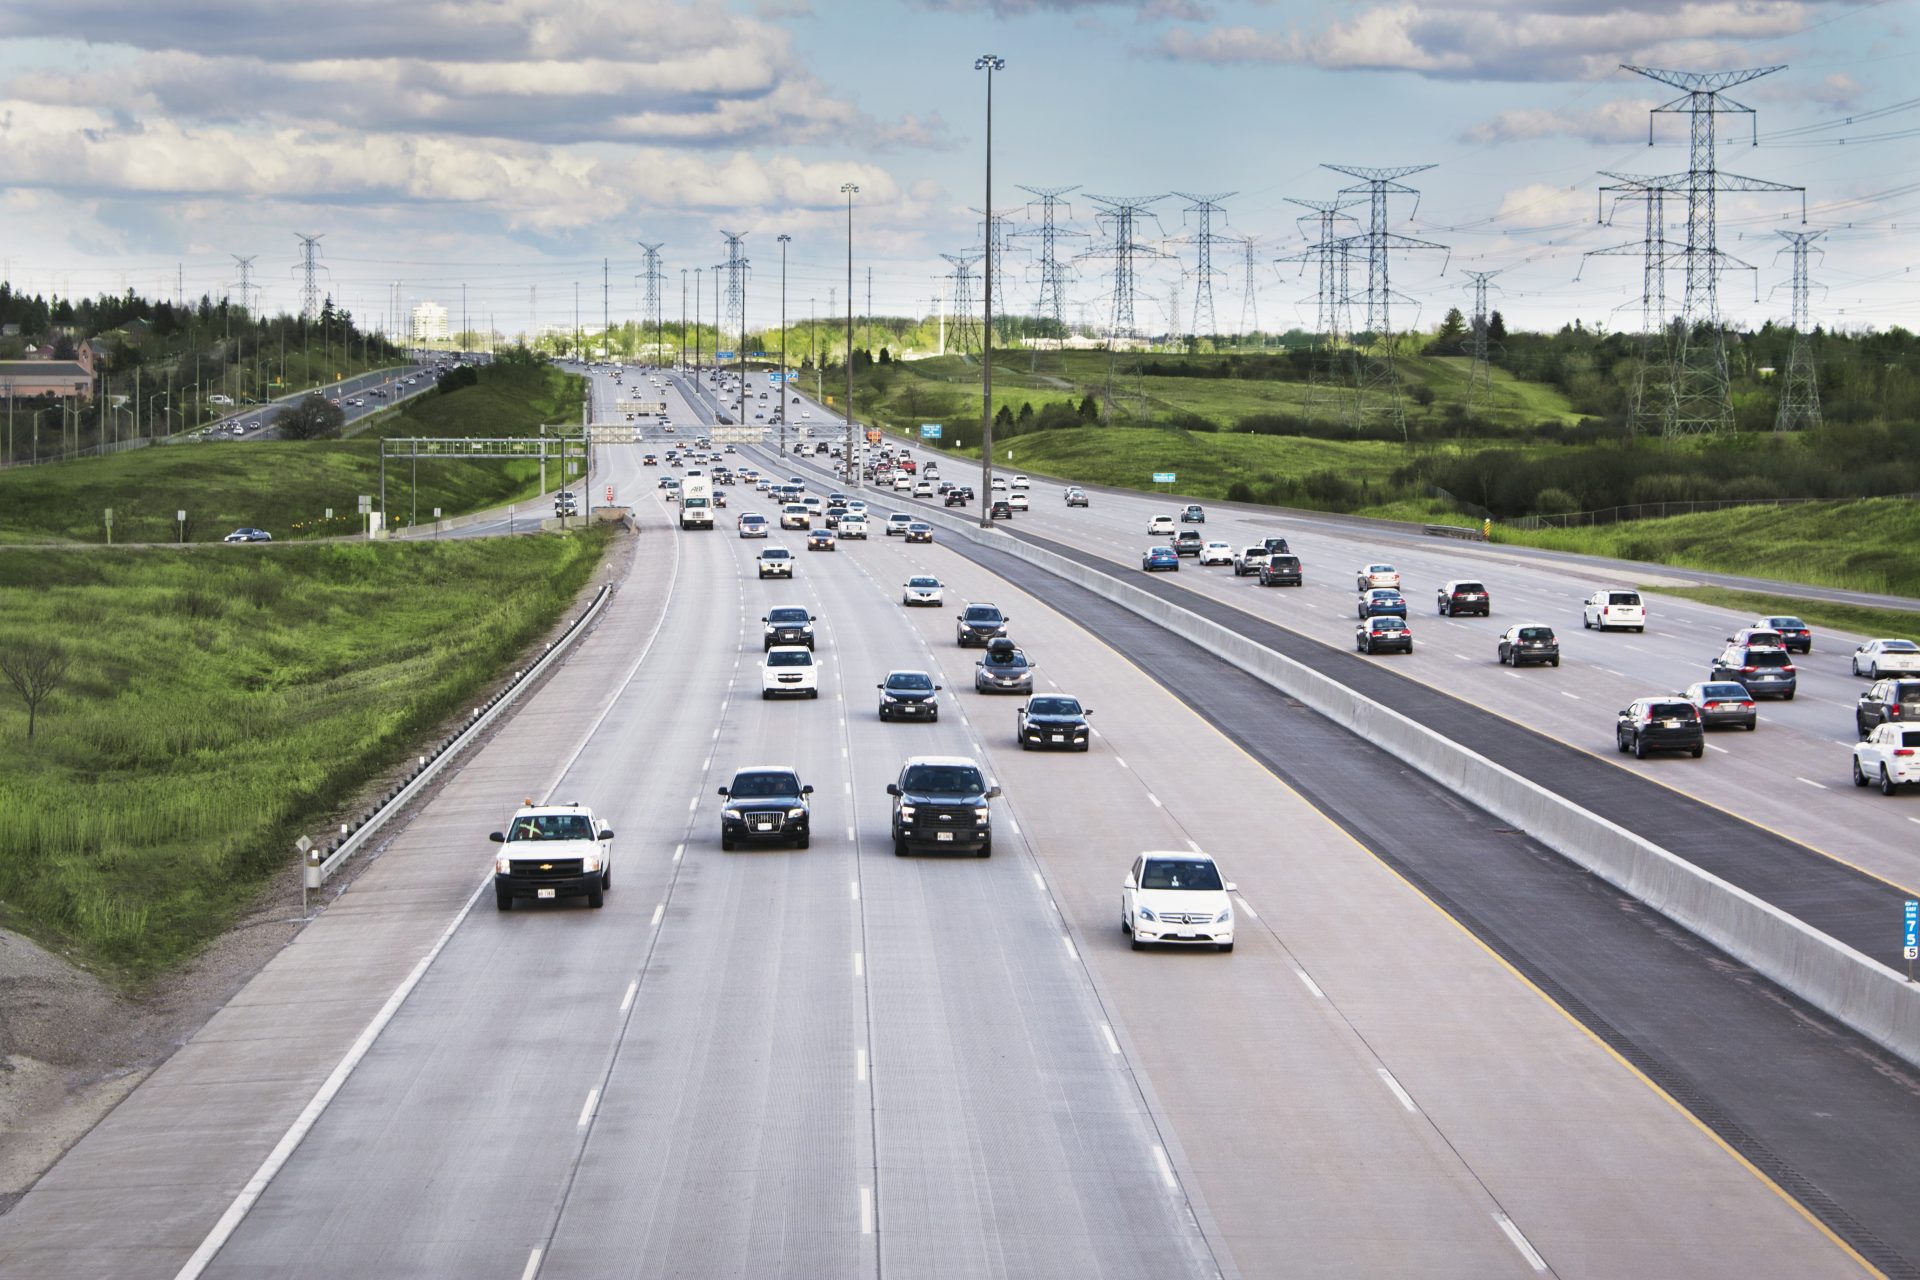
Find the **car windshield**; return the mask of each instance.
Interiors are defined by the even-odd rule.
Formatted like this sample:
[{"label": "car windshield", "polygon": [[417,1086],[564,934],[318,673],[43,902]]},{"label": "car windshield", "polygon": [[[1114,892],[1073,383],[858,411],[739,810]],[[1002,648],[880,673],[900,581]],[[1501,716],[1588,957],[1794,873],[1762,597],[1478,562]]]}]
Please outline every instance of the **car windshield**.
[{"label": "car windshield", "polygon": [[981,794],[985,789],[984,779],[978,768],[970,765],[943,765],[923,764],[911,766],[904,771],[900,786],[904,792]]},{"label": "car windshield", "polygon": [[969,606],[965,612],[965,621],[977,623],[996,622],[1001,621],[1001,613],[996,607],[988,606]]},{"label": "car windshield", "polygon": [[762,553],[760,558],[764,560],[783,560],[789,558],[789,553],[783,549],[770,549]]},{"label": "car windshield", "polygon": [[734,799],[796,796],[800,794],[800,785],[795,774],[782,771],[769,771],[737,774],[729,790],[730,797]]},{"label": "car windshield", "polygon": [[1024,654],[1015,648],[1011,650],[990,651],[980,660],[984,663],[998,666],[1015,667],[1021,667],[1027,665],[1027,660]]},{"label": "car windshield", "polygon": [[1651,718],[1658,719],[1674,718],[1689,719],[1695,717],[1695,708],[1689,703],[1663,702],[1651,704],[1648,709],[1648,714]]},{"label": "car windshield", "polygon": [[764,524],[765,522],[764,517],[757,515],[750,515],[742,518],[742,523],[749,526]]},{"label": "car windshield", "polygon": [[813,665],[813,658],[811,650],[796,647],[791,649],[775,649],[768,652],[766,662],[769,667],[792,667]]},{"label": "car windshield", "polygon": [[1699,686],[1701,695],[1709,699],[1728,698],[1745,700],[1748,692],[1742,684],[1727,682],[1715,682]]},{"label": "car windshield", "polygon": [[784,607],[771,610],[768,621],[777,624],[804,623],[811,620],[805,608],[796,608]]},{"label": "car windshield", "polygon": [[907,584],[911,587],[919,589],[928,589],[937,588],[941,585],[936,577],[912,577]]},{"label": "car windshield", "polygon": [[1036,697],[1029,702],[1028,711],[1030,715],[1059,716],[1076,716],[1081,714],[1081,708],[1076,699],[1065,697]]},{"label": "car windshield", "polygon": [[1918,649],[1913,642],[1905,640],[1886,640],[1880,645],[1883,652],[1914,652]]},{"label": "car windshield", "polygon": [[1518,632],[1519,639],[1526,641],[1545,641],[1554,639],[1554,632],[1548,627],[1521,627]]},{"label": "car windshield", "polygon": [[509,841],[534,840],[585,840],[594,838],[589,818],[580,814],[525,815],[515,820],[508,836]]},{"label": "car windshield", "polygon": [[1145,862],[1140,887],[1144,889],[1218,891],[1224,888],[1216,867],[1211,861],[1155,859]]},{"label": "car windshield", "polygon": [[1612,592],[1608,594],[1607,604],[1621,606],[1637,606],[1642,603],[1637,593],[1629,592]]},{"label": "car windshield", "polygon": [[889,675],[886,682],[886,687],[891,690],[910,691],[930,691],[933,687],[933,681],[928,674],[917,672],[897,672]]}]

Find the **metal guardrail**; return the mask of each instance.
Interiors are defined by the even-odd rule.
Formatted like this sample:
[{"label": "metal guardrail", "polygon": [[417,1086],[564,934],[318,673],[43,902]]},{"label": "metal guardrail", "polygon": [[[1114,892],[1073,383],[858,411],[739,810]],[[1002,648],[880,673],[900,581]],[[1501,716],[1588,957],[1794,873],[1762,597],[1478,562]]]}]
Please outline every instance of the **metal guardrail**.
[{"label": "metal guardrail", "polygon": [[1481,528],[1474,527],[1433,524],[1426,524],[1423,531],[1430,536],[1449,537],[1463,540],[1480,541],[1486,540]]},{"label": "metal guardrail", "polygon": [[312,845],[303,850],[303,907],[306,892],[322,887],[345,861],[364,846],[385,823],[437,776],[443,767],[476,739],[511,702],[579,637],[610,596],[611,588],[603,584],[588,606],[530,667],[517,672],[505,687],[470,713],[467,724],[420,759],[406,782],[395,789],[353,823],[343,825],[341,838],[324,848]]}]

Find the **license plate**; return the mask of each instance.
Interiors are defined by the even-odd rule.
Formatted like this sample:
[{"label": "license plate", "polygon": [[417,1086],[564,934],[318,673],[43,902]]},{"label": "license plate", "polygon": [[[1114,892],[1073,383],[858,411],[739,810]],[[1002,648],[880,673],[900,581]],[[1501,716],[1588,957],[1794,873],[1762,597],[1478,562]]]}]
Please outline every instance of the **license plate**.
[{"label": "license plate", "polygon": [[1063,735],[1055,734],[1051,736],[1051,741],[1055,743],[1061,743],[1065,740]]},{"label": "license plate", "polygon": [[938,841],[949,842],[953,840],[953,832],[942,831],[935,834]]},{"label": "license plate", "polygon": [[540,899],[552,899],[556,897],[556,890],[552,888],[541,888],[536,890],[536,897]]}]

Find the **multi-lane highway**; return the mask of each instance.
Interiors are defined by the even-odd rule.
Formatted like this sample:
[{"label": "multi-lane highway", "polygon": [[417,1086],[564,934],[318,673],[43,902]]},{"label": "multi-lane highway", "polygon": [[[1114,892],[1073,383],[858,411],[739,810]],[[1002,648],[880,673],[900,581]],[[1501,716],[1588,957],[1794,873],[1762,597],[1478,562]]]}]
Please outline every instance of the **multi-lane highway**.
[{"label": "multi-lane highway", "polygon": [[[792,582],[756,578],[757,540],[677,531],[639,456],[649,444],[598,449],[593,487],[635,510],[638,533],[609,610],[555,674],[303,935],[0,1222],[0,1276],[1395,1276],[1848,1275],[1920,1265],[1913,1076],[1539,849],[1205,654],[957,540],[912,547],[884,537],[807,554]],[[617,877],[606,904],[495,911],[482,892],[493,849],[484,838],[525,798],[589,802],[616,831]],[[949,608],[906,610],[900,584],[922,572],[941,578],[949,600],[999,603],[1048,690],[1081,697],[1098,733],[1087,754],[1025,754],[1011,740],[1016,699],[975,694]],[[1131,951],[1118,926],[1120,879],[1141,850],[1211,851],[1237,886],[1235,953]],[[971,755],[1001,787],[991,859],[893,856],[886,785],[912,754]],[[1310,588],[1268,591],[1182,566],[1178,583],[1339,646],[1350,632],[1352,565],[1397,554],[1412,595],[1463,548],[1351,553],[1328,533],[1299,530]],[[1509,681],[1481,651],[1503,613],[1552,605],[1547,587],[1488,568],[1494,624],[1421,619],[1411,675],[1509,714]],[[721,852],[717,785],[754,763],[789,763],[815,788],[812,848]],[[1030,529],[1131,570],[1154,499],[1108,498],[1069,513],[1039,484]],[[760,616],[784,603],[818,615],[819,700],[762,701]],[[1659,611],[1649,636],[1586,637],[1555,616],[1569,660],[1531,686],[1584,694],[1600,655],[1628,681],[1672,643]],[[875,682],[899,667],[926,669],[944,686],[937,724],[880,723]],[[1687,772],[1753,767],[1736,748],[1810,732],[1770,721]],[[830,485],[813,464],[746,447],[739,459]],[[1269,521],[1212,517],[1209,536],[1273,531]],[[698,413],[677,384],[667,396],[682,441]],[[770,506],[736,486],[723,517]]]}]

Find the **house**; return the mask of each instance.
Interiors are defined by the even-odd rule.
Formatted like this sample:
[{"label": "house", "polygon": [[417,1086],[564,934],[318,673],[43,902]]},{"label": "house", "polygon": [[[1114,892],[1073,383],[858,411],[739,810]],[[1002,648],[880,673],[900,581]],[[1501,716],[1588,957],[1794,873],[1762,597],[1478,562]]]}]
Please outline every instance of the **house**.
[{"label": "house", "polygon": [[35,360],[0,361],[0,398],[22,399],[45,395],[91,401],[94,387],[94,376],[77,361],[57,361],[47,358]]},{"label": "house", "polygon": [[98,338],[92,338],[78,344],[76,351],[76,361],[92,376],[103,372],[112,365],[113,350],[110,344]]},{"label": "house", "polygon": [[0,324],[0,338],[21,337],[21,326],[17,323],[8,323],[6,324]]},{"label": "house", "polygon": [[149,321],[137,317],[127,321],[120,330],[125,336],[127,344],[133,346],[139,346],[151,335],[152,327]]}]

